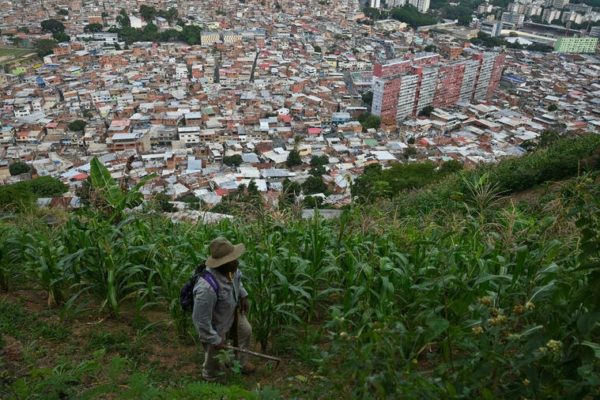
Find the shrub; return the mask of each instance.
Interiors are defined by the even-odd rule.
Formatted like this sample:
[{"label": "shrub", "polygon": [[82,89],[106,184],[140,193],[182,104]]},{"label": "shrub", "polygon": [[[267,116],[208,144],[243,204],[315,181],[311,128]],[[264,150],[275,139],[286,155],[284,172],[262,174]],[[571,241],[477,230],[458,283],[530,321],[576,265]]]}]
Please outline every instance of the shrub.
[{"label": "shrub", "polygon": [[30,182],[30,187],[31,191],[35,196],[40,197],[55,197],[60,196],[68,190],[68,186],[63,183],[59,180],[55,178],[47,176],[43,176],[35,179]]},{"label": "shrub", "polygon": [[22,162],[15,162],[9,166],[9,171],[12,176],[19,175],[25,173],[27,173],[31,171],[31,167],[27,164]]},{"label": "shrub", "polygon": [[84,130],[87,124],[85,121],[81,120],[75,120],[71,122],[68,125],[69,130],[76,132],[80,132]]}]

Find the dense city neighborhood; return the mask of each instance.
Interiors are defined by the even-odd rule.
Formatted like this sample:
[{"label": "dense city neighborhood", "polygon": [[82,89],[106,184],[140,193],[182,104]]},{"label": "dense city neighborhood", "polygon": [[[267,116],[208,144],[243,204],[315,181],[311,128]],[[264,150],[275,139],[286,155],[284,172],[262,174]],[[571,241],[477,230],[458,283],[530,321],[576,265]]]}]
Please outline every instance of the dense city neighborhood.
[{"label": "dense city neighborhood", "polygon": [[[57,203],[77,208],[81,190],[89,176],[91,158],[98,157],[109,169],[113,177],[131,184],[152,173],[157,175],[141,189],[146,198],[165,194],[170,201],[195,198],[207,211],[243,186],[257,188],[268,205],[277,206],[287,181],[303,185],[303,196],[319,196],[324,204],[336,207],[349,203],[352,183],[368,165],[430,161],[437,164],[454,159],[467,167],[522,154],[548,131],[568,135],[600,131],[600,65],[597,54],[600,13],[590,6],[559,1],[519,1],[503,7],[482,1],[468,18],[442,19],[432,25],[417,25],[393,17],[395,10],[429,11],[429,1],[391,3],[389,16],[377,0],[363,5],[353,1],[250,1],[230,2],[156,1],[13,1],[0,4],[0,47],[37,50],[38,54],[2,55],[3,69],[0,73],[0,181],[9,184],[37,175],[57,177],[70,187],[62,200],[38,198],[39,205]],[[30,174],[10,175],[9,166],[20,161],[32,167]],[[320,185],[304,185],[315,176],[321,179]],[[570,26],[551,25],[556,18]],[[39,47],[48,41],[52,47],[48,50]]]}]

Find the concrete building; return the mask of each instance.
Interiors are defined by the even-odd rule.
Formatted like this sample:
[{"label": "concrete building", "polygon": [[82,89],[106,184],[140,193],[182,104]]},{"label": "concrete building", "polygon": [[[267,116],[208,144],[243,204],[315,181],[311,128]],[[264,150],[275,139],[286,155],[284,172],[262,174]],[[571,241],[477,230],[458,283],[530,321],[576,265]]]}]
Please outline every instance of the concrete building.
[{"label": "concrete building", "polygon": [[545,2],[545,6],[548,7],[552,7],[559,10],[563,9],[565,6],[569,4],[569,0],[546,0]]},{"label": "concrete building", "polygon": [[370,0],[369,2],[369,6],[372,8],[380,8],[381,4],[380,0]]},{"label": "concrete building", "polygon": [[383,125],[392,125],[407,118],[416,116],[426,106],[447,107],[453,106],[460,102],[482,101],[491,97],[501,78],[506,55],[493,52],[477,53],[469,59],[457,61],[450,63],[440,63],[439,58],[434,54],[417,55],[414,59],[396,60],[384,65],[376,64],[374,70],[372,113],[380,117]]},{"label": "concrete building", "polygon": [[502,22],[496,21],[492,21],[490,22],[483,22],[481,25],[480,30],[485,33],[493,37],[498,37],[501,35],[502,27]]},{"label": "concrete building", "polygon": [[491,13],[493,10],[493,5],[486,2],[487,3],[480,4],[477,9],[477,13],[480,14],[484,14]]},{"label": "concrete building", "polygon": [[425,13],[429,10],[430,6],[430,0],[409,0],[409,4],[410,4],[417,8],[419,12],[424,13]]},{"label": "concrete building", "polygon": [[509,3],[507,7],[507,12],[512,13],[520,14],[524,14],[526,10],[526,6],[525,4],[517,3]]},{"label": "concrete building", "polygon": [[550,8],[549,9],[545,9],[542,14],[542,21],[546,23],[550,24],[555,20],[559,19],[561,14],[561,11],[556,9]]},{"label": "concrete building", "polygon": [[541,16],[542,12],[543,12],[543,8],[541,5],[537,4],[529,4],[531,5],[527,5],[525,13],[525,15],[530,17],[533,16]]},{"label": "concrete building", "polygon": [[201,33],[201,44],[204,45],[211,45],[219,41],[220,41],[220,33],[215,31],[207,31]]},{"label": "concrete building", "polygon": [[520,27],[523,25],[524,21],[525,15],[523,14],[508,12],[503,12],[502,14],[501,21],[503,25],[503,26],[511,28],[516,27]]},{"label": "concrete building", "polygon": [[571,22],[577,24],[582,24],[584,21],[584,16],[574,11],[567,11],[562,13],[561,21],[564,23]]},{"label": "concrete building", "polygon": [[560,53],[595,53],[599,38],[590,37],[574,38],[562,37],[557,39],[554,49]]}]

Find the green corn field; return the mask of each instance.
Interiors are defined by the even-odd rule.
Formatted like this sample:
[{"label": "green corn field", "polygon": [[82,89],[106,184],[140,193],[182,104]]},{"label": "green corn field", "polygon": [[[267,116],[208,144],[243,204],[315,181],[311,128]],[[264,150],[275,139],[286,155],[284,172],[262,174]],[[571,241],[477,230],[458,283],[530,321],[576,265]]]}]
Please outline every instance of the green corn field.
[{"label": "green corn field", "polygon": [[[291,398],[463,399],[484,398],[592,399],[600,396],[600,190],[595,172],[557,170],[560,179],[575,177],[555,184],[538,186],[534,196],[519,198],[519,191],[550,180],[542,176],[512,179],[508,175],[522,170],[534,175],[533,162],[547,167],[557,158],[553,155],[513,161],[472,174],[463,174],[406,195],[368,205],[357,203],[346,209],[338,220],[301,219],[291,213],[279,213],[259,219],[233,219],[210,225],[171,222],[160,215],[124,212],[130,200],[113,191],[103,207],[59,215],[60,223],[46,226],[37,211],[0,221],[0,289],[9,294],[27,288],[40,290],[49,309],[58,310],[77,321],[78,306],[87,305],[86,313],[118,322],[126,309],[142,315],[151,311],[162,316],[154,325],[161,325],[178,341],[196,340],[189,316],[179,308],[179,290],[207,254],[208,243],[218,235],[247,246],[240,266],[252,301],[249,314],[257,349],[298,362],[303,375],[280,388]],[[25,383],[36,379],[23,372],[0,374],[1,398],[20,398]],[[69,390],[76,397],[90,391],[83,378]],[[174,389],[167,385],[143,398],[162,398],[160,392]],[[0,322],[0,333],[10,333],[8,322]],[[251,396],[269,397],[258,389]],[[245,381],[246,389],[257,389]]]}]

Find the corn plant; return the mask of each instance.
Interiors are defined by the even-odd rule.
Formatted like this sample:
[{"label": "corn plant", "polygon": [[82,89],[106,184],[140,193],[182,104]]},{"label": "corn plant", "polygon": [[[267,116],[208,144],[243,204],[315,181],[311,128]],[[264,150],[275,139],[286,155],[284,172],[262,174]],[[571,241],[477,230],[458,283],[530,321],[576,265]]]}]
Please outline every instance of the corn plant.
[{"label": "corn plant", "polygon": [[51,307],[61,303],[64,299],[64,289],[68,284],[72,274],[71,266],[83,255],[83,249],[71,254],[65,252],[64,246],[45,236],[40,234],[28,234],[28,243],[25,248],[26,266],[27,274],[32,277],[42,288],[48,292],[48,305]]},{"label": "corn plant", "polygon": [[8,290],[12,284],[18,270],[18,266],[23,262],[23,248],[26,242],[25,234],[21,230],[16,227],[8,225],[0,225],[0,290]]},{"label": "corn plant", "polygon": [[121,303],[128,298],[133,298],[144,283],[143,277],[147,274],[147,269],[144,265],[133,263],[129,258],[146,249],[142,246],[130,246],[122,229],[130,222],[126,220],[115,226],[106,221],[95,221],[90,239],[93,244],[84,249],[80,267],[76,273],[80,280],[76,285],[80,293],[85,292],[93,294],[101,300],[100,309],[107,309],[113,316],[118,316]]}]

